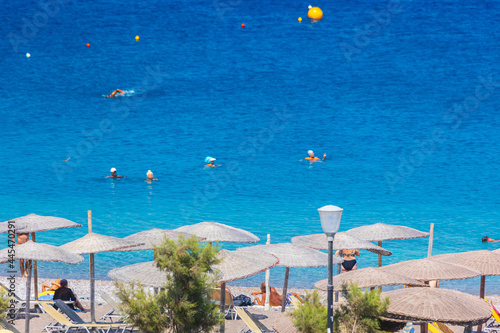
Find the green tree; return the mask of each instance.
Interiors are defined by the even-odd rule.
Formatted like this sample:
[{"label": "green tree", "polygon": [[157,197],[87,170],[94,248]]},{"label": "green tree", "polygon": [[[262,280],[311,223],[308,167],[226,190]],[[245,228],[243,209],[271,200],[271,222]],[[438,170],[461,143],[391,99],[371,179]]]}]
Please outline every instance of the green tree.
[{"label": "green tree", "polygon": [[116,283],[119,290],[118,296],[122,302],[122,310],[128,314],[128,321],[134,324],[143,333],[160,333],[164,332],[183,333],[193,333],[209,331],[222,320],[217,305],[210,301],[212,292],[216,285],[215,275],[211,267],[219,263],[218,254],[219,248],[211,245],[200,246],[196,237],[186,238],[180,236],[177,241],[166,239],[164,243],[154,248],[154,256],[157,267],[167,275],[167,281],[158,294],[152,295],[146,291],[142,286],[135,284],[130,287]]},{"label": "green tree", "polygon": [[10,301],[11,300],[7,297],[7,293],[2,289],[0,291],[0,320],[4,319],[7,313],[8,308]]},{"label": "green tree", "polygon": [[294,326],[296,327],[299,332],[306,333],[324,333],[327,328],[327,308],[321,304],[319,295],[316,289],[311,293],[307,293],[302,304],[294,311],[290,314],[292,318]]},{"label": "green tree", "polygon": [[345,304],[341,304],[339,309],[336,309],[334,317],[334,331],[341,333],[385,333],[380,328],[380,322],[379,317],[387,314],[387,309],[389,305],[389,298],[387,297],[383,300],[380,299],[381,289],[376,289],[363,292],[354,282],[348,285],[344,284],[342,287],[342,292],[347,301]]}]

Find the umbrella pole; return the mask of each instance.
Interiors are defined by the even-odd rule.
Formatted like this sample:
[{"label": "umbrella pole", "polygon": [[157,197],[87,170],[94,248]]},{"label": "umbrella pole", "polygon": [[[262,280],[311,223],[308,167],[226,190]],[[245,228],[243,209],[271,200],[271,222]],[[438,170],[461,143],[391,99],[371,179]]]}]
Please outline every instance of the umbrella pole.
[{"label": "umbrella pole", "polygon": [[224,333],[225,329],[225,295],[226,283],[224,282],[221,283],[221,288],[220,307],[220,311],[223,315],[223,318],[221,322],[219,331],[220,333]]},{"label": "umbrella pole", "polygon": [[30,312],[30,304],[31,284],[31,277],[32,271],[31,260],[29,260],[28,263],[28,273],[26,285],[26,292],[25,319],[25,333],[29,333],[30,329],[29,330]]},{"label": "umbrella pole", "polygon": [[[270,283],[270,269],[267,269],[265,275],[266,291],[265,310],[265,311],[269,311],[270,309]],[[267,234],[267,240],[266,244],[270,244],[271,243],[270,238],[270,234]]]},{"label": "umbrella pole", "polygon": [[[379,252],[378,257],[378,267],[382,267],[382,256]],[[381,247],[382,247],[382,241],[378,241],[378,246]]]},{"label": "umbrella pole", "polygon": [[282,307],[281,312],[285,312],[286,303],[287,297],[287,290],[289,274],[289,267],[286,267],[284,284],[282,294]]},{"label": "umbrella pole", "polygon": [[[35,301],[39,300],[38,299],[38,284],[37,265],[37,261],[33,261],[33,269],[34,287]],[[31,234],[33,243],[34,242],[36,242],[35,232],[34,232],[32,233]]]},{"label": "umbrella pole", "polygon": [[420,332],[423,333],[428,333],[428,323],[421,323],[421,327]]},{"label": "umbrella pole", "polygon": [[433,244],[433,237],[434,227],[434,223],[431,223],[430,230],[429,242],[428,249],[428,253],[427,257],[430,258],[432,256]]},{"label": "umbrella pole", "polygon": [[[91,321],[95,323],[95,272],[94,267],[95,269],[94,260],[94,253],[90,253],[89,256],[90,281],[90,295]],[[88,210],[88,223],[89,233],[92,233],[92,215],[91,210]]]},{"label": "umbrella pole", "polygon": [[[480,286],[480,298],[483,299],[484,299],[485,295],[485,275],[481,275]],[[477,332],[482,332],[482,324],[480,324],[479,326],[478,324]]]}]

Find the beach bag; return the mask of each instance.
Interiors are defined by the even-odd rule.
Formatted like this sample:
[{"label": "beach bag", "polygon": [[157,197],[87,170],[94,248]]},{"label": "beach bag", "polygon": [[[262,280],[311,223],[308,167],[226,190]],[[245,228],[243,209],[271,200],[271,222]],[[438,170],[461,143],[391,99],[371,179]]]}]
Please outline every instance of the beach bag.
[{"label": "beach bag", "polygon": [[234,306],[239,306],[237,307],[244,306],[250,306],[253,304],[251,298],[245,295],[242,294],[233,298]]}]

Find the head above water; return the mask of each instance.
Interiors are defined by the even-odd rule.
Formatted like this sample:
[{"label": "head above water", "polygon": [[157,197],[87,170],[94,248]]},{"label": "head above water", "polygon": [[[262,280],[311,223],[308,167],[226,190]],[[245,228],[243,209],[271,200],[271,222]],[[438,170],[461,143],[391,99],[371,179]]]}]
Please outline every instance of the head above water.
[{"label": "head above water", "polygon": [[314,156],[314,152],[311,150],[309,150],[308,153],[309,156],[312,157]]},{"label": "head above water", "polygon": [[208,164],[214,162],[216,159],[212,157],[209,156],[205,158],[205,164]]},{"label": "head above water", "polygon": [[151,170],[148,170],[147,175],[148,179],[153,179],[153,174]]},{"label": "head above water", "polygon": [[116,167],[115,169],[114,167],[110,169],[111,174],[112,173],[116,173]]},{"label": "head above water", "polygon": [[482,239],[482,242],[488,242],[488,238],[489,240],[488,236],[484,236]]},{"label": "head above water", "polygon": [[67,280],[65,279],[61,279],[60,284],[62,287],[66,287],[68,284]]}]

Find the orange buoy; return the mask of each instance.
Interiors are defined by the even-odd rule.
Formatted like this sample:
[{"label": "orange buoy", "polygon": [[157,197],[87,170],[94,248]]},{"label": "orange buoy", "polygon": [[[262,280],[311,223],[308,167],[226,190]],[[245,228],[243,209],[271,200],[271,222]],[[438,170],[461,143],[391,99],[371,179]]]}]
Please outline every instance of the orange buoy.
[{"label": "orange buoy", "polygon": [[90,43],[87,43],[86,46],[89,47],[90,47]]},{"label": "orange buoy", "polygon": [[244,28],[245,26],[244,22],[243,24],[242,22],[241,27]]},{"label": "orange buoy", "polygon": [[317,20],[321,20],[323,16],[323,14],[322,10],[318,7],[311,7],[308,12],[308,16],[310,19]]}]

